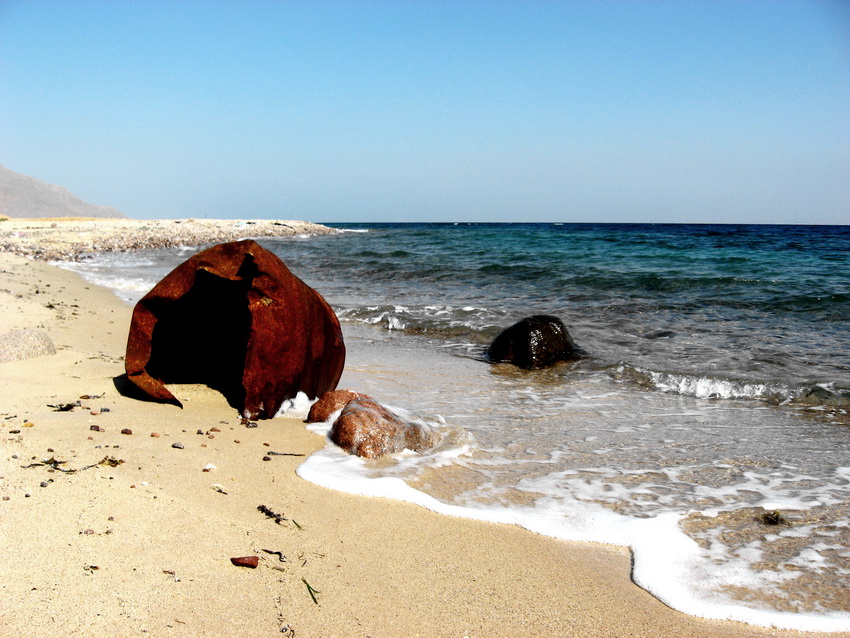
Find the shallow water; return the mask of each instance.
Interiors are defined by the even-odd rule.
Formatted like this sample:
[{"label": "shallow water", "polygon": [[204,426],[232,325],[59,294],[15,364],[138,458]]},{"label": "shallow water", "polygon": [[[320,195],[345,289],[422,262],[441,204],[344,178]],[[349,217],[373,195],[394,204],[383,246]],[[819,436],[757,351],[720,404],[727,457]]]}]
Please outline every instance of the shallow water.
[{"label": "shallow water", "polygon": [[[850,232],[847,228],[777,227],[524,225],[391,225],[335,237],[265,241],[297,275],[329,299],[343,323],[349,355],[342,384],[425,418],[441,431],[444,440],[434,451],[375,461],[350,458],[331,447],[308,460],[299,472],[306,477],[338,488],[410,499],[437,510],[514,523],[555,537],[630,545],[635,555],[635,580],[670,605],[692,614],[809,629],[850,630],[850,421],[847,414],[850,378]],[[559,315],[590,358],[532,373],[484,361],[483,350],[500,329],[533,312]],[[133,300],[191,252],[106,256],[75,266],[99,283],[126,289]],[[764,513],[779,510],[778,525],[765,521]]]}]

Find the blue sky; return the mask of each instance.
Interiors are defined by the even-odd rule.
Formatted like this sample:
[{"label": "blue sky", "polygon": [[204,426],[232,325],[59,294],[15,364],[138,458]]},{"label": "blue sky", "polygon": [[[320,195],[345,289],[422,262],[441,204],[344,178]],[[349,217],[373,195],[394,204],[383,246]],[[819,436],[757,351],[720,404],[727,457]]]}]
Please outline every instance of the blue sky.
[{"label": "blue sky", "polygon": [[850,3],[839,1],[732,0],[442,1],[260,1],[0,0],[0,165],[67,188],[90,202],[113,206],[133,217],[285,218],[318,221],[472,221],[850,223]]}]

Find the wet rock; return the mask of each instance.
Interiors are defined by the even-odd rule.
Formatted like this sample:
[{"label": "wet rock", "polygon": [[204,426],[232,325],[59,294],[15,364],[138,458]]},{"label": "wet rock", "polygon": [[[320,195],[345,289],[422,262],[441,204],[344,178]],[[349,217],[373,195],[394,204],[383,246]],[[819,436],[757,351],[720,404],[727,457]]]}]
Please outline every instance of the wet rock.
[{"label": "wet rock", "polygon": [[584,356],[584,352],[577,347],[564,324],[559,318],[548,315],[536,315],[524,319],[506,329],[494,339],[488,350],[488,358],[494,362],[509,362],[521,368],[529,369],[545,367],[563,360],[575,360]]},{"label": "wet rock", "polygon": [[252,569],[257,567],[259,563],[259,556],[245,556],[243,557],[234,557],[230,559],[231,563],[236,566],[252,568]]},{"label": "wet rock", "polygon": [[332,309],[318,293],[294,276],[280,259],[251,240],[220,244],[197,254],[173,270],[135,306],[125,360],[127,379],[146,394],[158,401],[182,405],[164,385],[168,383],[202,383],[220,391],[239,412],[251,419],[274,417],[284,401],[295,397],[300,390],[312,398],[335,388],[343,370],[345,351],[341,329]]},{"label": "wet rock", "polygon": [[369,398],[361,398],[349,401],[333,425],[330,434],[331,441],[351,454],[368,458],[375,458],[409,449],[416,451],[421,451],[435,444],[435,434],[426,424],[406,421],[382,405]]},{"label": "wet rock", "polygon": [[362,395],[356,392],[349,390],[334,390],[325,393],[320,397],[318,401],[311,406],[306,422],[311,423],[323,422],[327,421],[334,412],[343,408],[353,399],[362,398],[371,398],[366,395]]}]

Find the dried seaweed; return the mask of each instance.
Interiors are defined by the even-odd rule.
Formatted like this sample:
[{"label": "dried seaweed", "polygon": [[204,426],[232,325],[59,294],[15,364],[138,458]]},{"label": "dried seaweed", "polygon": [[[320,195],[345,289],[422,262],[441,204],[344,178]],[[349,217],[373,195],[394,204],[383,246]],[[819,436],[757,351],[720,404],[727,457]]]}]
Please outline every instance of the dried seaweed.
[{"label": "dried seaweed", "polygon": [[284,515],[276,513],[266,506],[261,504],[257,509],[268,517],[274,519],[276,523],[280,525],[282,521],[288,520]]}]

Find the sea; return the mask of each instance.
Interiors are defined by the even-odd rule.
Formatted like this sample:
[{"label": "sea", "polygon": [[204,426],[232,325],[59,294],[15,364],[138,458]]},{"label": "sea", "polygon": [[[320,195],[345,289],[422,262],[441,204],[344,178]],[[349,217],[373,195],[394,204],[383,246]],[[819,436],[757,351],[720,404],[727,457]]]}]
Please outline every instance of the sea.
[{"label": "sea", "polygon": [[[440,434],[433,450],[368,461],[347,455],[331,444],[307,459],[297,472],[307,480],[343,491],[407,500],[441,513],[517,525],[553,538],[621,545],[632,549],[634,582],[671,607],[696,616],[803,630],[850,631],[850,226],[517,223],[397,224],[331,224],[339,234],[259,240],[332,305],[343,327],[348,357],[340,387],[366,393],[410,418],[421,418]],[[488,361],[487,346],[503,329],[535,313],[559,316],[587,357],[536,371]],[[67,265],[133,303],[198,247],[103,255]],[[330,423],[306,426],[326,436]],[[307,409],[303,402],[294,401],[291,415]]]}]

